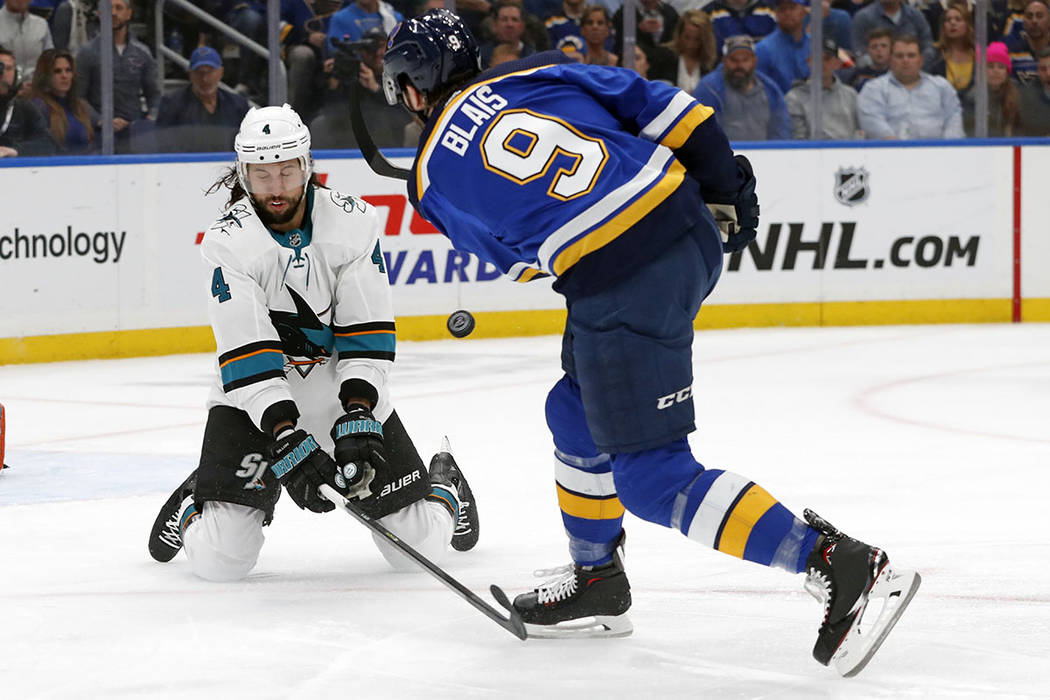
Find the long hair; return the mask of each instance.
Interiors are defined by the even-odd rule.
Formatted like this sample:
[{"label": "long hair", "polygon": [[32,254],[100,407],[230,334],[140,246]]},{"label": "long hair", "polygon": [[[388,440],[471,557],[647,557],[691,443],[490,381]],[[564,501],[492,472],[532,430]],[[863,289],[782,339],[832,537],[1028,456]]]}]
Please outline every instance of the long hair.
[{"label": "long hair", "polygon": [[57,145],[64,147],[69,128],[69,124],[65,109],[51,90],[51,79],[54,68],[59,59],[66,59],[74,76],[67,96],[73,116],[85,127],[89,142],[94,142],[95,133],[91,122],[89,105],[83,98],[77,97],[77,78],[75,60],[70,52],[52,48],[42,52],[37,61],[31,85],[30,95],[41,100],[49,109],[49,128],[52,138]]},{"label": "long hair", "polygon": [[989,88],[989,95],[993,98],[991,107],[995,107],[995,99],[997,96],[1001,108],[1003,132],[1003,136],[1012,136],[1020,129],[1019,91],[1014,81],[1008,76],[1001,88],[997,92]]},{"label": "long hair", "polygon": [[943,52],[949,48],[948,41],[944,32],[944,26],[949,12],[954,10],[960,13],[966,26],[966,32],[962,39],[963,48],[971,53],[975,51],[975,26],[973,13],[966,1],[952,0],[945,9],[941,19],[941,26],[938,40],[934,45],[938,50]]},{"label": "long hair", "polygon": [[[247,197],[247,193],[241,185],[237,173],[236,166],[230,166],[205,192],[206,196],[216,193],[225,189],[229,189],[229,198],[225,205],[228,208],[241,199]],[[308,184],[318,188],[327,189],[325,185],[320,180],[316,172],[312,172]]]},{"label": "long hair", "polygon": [[674,51],[679,56],[683,55],[683,36],[686,24],[692,24],[700,30],[699,48],[697,54],[694,58],[698,61],[701,73],[706,74],[714,68],[718,61],[717,44],[710,17],[703,10],[696,9],[687,11],[681,15],[675,27],[673,36],[666,46]]}]

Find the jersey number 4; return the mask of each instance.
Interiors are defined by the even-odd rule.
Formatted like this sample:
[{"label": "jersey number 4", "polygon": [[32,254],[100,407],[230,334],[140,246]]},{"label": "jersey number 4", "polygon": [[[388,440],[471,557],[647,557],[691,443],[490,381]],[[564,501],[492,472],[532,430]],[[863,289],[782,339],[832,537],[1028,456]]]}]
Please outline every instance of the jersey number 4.
[{"label": "jersey number 4", "polygon": [[560,119],[523,109],[503,111],[487,131],[481,144],[481,150],[486,168],[521,185],[529,183],[548,175],[554,169],[552,181],[547,191],[548,196],[564,201],[587,194],[592,189],[608,158],[608,153],[602,140],[584,135]]},{"label": "jersey number 4", "polygon": [[220,303],[227,301],[231,298],[230,289],[229,285],[225,282],[221,267],[216,267],[213,273],[211,286],[212,296],[217,298]]}]

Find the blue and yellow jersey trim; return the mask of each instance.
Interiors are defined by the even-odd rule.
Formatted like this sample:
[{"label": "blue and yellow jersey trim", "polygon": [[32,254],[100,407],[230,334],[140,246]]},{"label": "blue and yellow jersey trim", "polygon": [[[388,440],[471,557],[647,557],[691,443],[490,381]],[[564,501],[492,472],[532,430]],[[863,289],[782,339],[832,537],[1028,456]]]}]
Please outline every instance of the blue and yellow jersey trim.
[{"label": "blue and yellow jersey trim", "polygon": [[284,353],[280,341],[271,341],[254,342],[219,355],[218,360],[223,389],[227,392],[269,379],[284,377]]},{"label": "blue and yellow jersey trim", "polygon": [[333,327],[335,344],[338,360],[357,359],[394,360],[396,345],[396,333],[395,322],[371,322]]},{"label": "blue and yellow jersey trim", "polygon": [[682,184],[685,168],[666,150],[656,149],[649,161],[635,177],[601,199],[549,236],[540,247],[539,258],[544,268],[559,276],[563,274],[583,257],[612,242],[654,209]]}]

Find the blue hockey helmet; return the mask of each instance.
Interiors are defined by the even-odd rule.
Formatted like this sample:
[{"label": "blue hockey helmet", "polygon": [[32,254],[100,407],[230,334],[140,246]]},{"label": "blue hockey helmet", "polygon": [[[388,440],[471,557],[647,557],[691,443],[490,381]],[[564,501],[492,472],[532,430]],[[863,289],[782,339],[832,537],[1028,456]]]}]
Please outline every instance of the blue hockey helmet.
[{"label": "blue hockey helmet", "polygon": [[433,9],[418,17],[403,21],[391,32],[384,57],[383,80],[384,95],[390,105],[400,104],[404,80],[408,81],[425,97],[437,95],[444,89],[460,80],[474,76],[481,71],[480,51],[476,39],[455,13],[445,9]]}]

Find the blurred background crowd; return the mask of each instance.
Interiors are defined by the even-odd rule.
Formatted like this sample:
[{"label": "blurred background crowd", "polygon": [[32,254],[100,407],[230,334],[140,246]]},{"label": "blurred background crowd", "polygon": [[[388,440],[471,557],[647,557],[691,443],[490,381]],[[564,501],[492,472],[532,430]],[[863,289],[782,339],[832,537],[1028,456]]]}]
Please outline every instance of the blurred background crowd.
[{"label": "blurred background crowd", "polygon": [[[989,137],[1050,137],[1050,0],[988,0],[983,41],[978,41],[973,5],[963,0],[823,0],[818,8],[803,0],[637,0],[632,68],[646,78],[676,85],[712,108],[731,139],[740,141],[807,139],[815,134],[810,72],[812,16],[821,16],[821,87],[819,139],[960,139],[974,134],[978,67],[986,69]],[[98,0],[0,0],[0,157],[99,154],[102,128],[101,21],[112,22],[112,125],[115,153],[231,151],[234,134],[249,106],[268,104],[274,95],[266,57],[248,47],[243,38],[266,48],[270,37],[266,0],[111,0],[111,17],[100,17]],[[278,41],[282,64],[281,95],[310,125],[315,149],[357,147],[348,119],[350,100],[358,100],[374,139],[382,147],[416,147],[420,128],[402,108],[387,106],[379,83],[386,36],[399,20],[446,4],[441,0],[280,0]],[[624,65],[624,7],[616,0],[457,0],[456,10],[478,37],[484,68],[542,51],[558,50],[585,64]],[[201,10],[216,22],[201,21]]]}]

